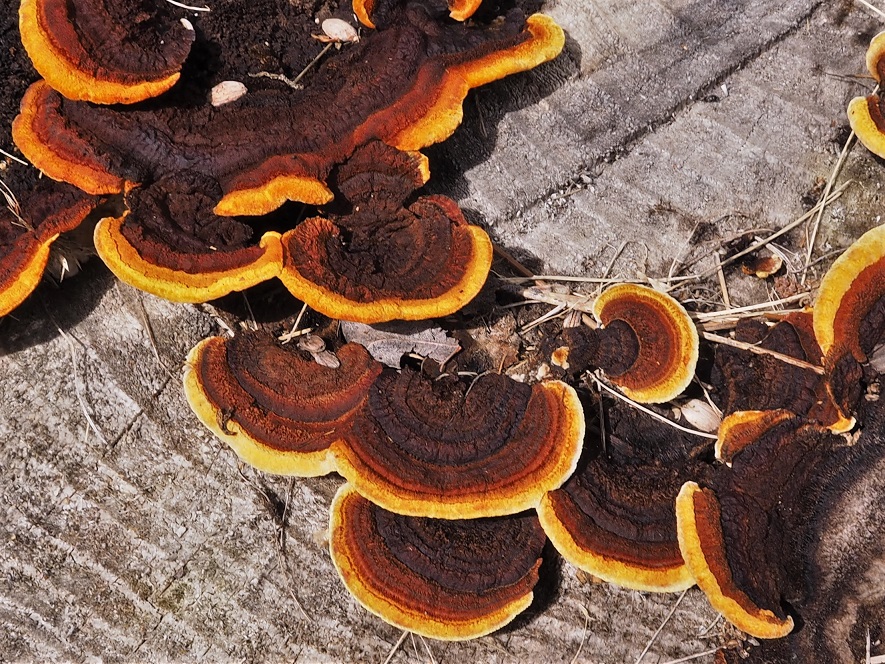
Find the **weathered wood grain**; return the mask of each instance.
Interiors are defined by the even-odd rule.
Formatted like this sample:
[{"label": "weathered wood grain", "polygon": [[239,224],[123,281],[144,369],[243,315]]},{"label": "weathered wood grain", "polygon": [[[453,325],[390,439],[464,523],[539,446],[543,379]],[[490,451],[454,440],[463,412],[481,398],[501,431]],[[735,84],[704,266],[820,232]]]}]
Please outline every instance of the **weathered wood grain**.
[{"label": "weathered wood grain", "polygon": [[[99,264],[59,288],[43,286],[23,309],[0,324],[0,660],[91,661],[382,661],[400,633],[365,613],[342,589],[317,534],[323,531],[338,478],[290,481],[238,470],[234,456],[199,426],[183,401],[178,374],[191,345],[216,329],[213,319],[193,307],[166,303],[116,283]],[[479,91],[467,102],[467,122],[450,143],[432,151],[435,189],[450,192],[490,226],[498,241],[558,272],[599,273],[624,239],[630,241],[613,273],[665,273],[698,221],[720,219],[717,238],[747,227],[779,227],[803,211],[801,197],[833,167],[847,99],[870,85],[843,76],[863,73],[863,51],[876,22],[855,10],[839,23],[834,9],[814,0],[730,0],[635,3],[625,0],[557,0],[547,8],[570,33],[566,54],[553,64]],[[580,583],[569,565],[561,565],[538,606],[502,633],[464,644],[429,643],[436,662],[571,661],[583,640],[580,662],[633,662],[677,598]],[[845,175],[859,181],[827,215],[821,246],[841,246],[877,221],[881,167],[859,148],[850,156]],[[700,593],[691,589],[645,661],[660,661],[707,650],[715,640],[697,635],[715,616]],[[276,550],[277,529],[263,493],[289,504],[286,532],[289,576],[283,573]],[[394,661],[426,660],[424,647],[407,639]],[[737,297],[759,297],[759,285],[733,275]],[[148,335],[148,320],[160,352],[157,360]],[[101,437],[89,428],[85,413],[97,424]],[[801,232],[786,243],[801,249]]]}]

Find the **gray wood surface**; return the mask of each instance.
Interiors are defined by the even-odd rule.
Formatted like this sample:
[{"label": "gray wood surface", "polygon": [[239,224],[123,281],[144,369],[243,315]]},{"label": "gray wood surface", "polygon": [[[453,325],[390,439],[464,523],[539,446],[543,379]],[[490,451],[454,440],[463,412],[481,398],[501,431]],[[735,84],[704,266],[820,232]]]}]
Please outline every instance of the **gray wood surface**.
[{"label": "gray wood surface", "polygon": [[[218,328],[212,318],[192,306],[169,304],[118,283],[98,264],[58,288],[46,285],[17,313],[0,322],[0,614],[0,660],[143,661],[383,661],[401,633],[364,612],[341,588],[322,540],[330,500],[339,478],[291,481],[238,470],[234,455],[199,426],[181,396],[180,369],[189,347]],[[465,125],[448,144],[432,149],[433,189],[454,195],[505,246],[551,272],[599,275],[624,240],[629,242],[613,269],[615,276],[664,275],[698,222],[718,220],[714,240],[747,228],[778,228],[804,212],[802,198],[835,164],[847,100],[873,86],[861,78],[866,40],[881,26],[872,16],[811,0],[696,1],[554,0],[546,8],[569,32],[566,54],[552,64],[480,90],[467,101]],[[616,663],[634,661],[677,599],[579,581],[572,566],[561,564],[547,599],[503,632],[463,644],[428,643],[436,662],[572,661]],[[881,166],[859,147],[848,158],[843,178],[857,181],[825,216],[818,254],[845,245],[879,220]],[[660,662],[709,649],[731,634],[720,625],[698,637],[716,615],[695,588],[689,592],[644,661]],[[265,493],[290,505],[285,527],[288,575],[277,552],[279,529],[266,505]],[[729,273],[735,305],[770,296],[758,282]],[[393,661],[428,660],[423,645],[407,639]],[[787,248],[802,249],[802,231],[788,237]],[[152,329],[161,356],[156,358],[147,329]],[[861,642],[848,645],[859,659]]]}]

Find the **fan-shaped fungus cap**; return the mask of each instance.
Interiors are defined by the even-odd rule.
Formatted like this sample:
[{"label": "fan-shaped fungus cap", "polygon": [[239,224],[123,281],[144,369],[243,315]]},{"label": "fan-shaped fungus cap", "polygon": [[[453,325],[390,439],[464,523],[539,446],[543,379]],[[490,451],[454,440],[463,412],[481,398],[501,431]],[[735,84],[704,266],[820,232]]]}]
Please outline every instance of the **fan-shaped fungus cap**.
[{"label": "fan-shaped fungus cap", "polygon": [[103,218],[96,227],[94,238],[98,254],[115,275],[125,282],[151,293],[177,302],[203,302],[242,290],[277,276],[282,266],[282,248],[278,232],[266,232],[257,245],[249,243],[254,232],[249,225],[227,217],[212,215],[211,207],[219,188],[212,180],[192,173],[180,173],[145,188],[136,188],[126,198],[130,210],[117,218]]},{"label": "fan-shaped fungus cap", "polygon": [[885,341],[885,224],[868,231],[837,258],[822,280],[814,308],[814,329],[816,337],[825,355],[825,365],[831,393],[843,412],[853,412],[861,396],[863,370],[860,365],[866,363],[875,347]]},{"label": "fan-shaped fungus cap", "polygon": [[[849,104],[847,112],[850,124],[860,141],[865,147],[878,156],[885,158],[885,116],[882,109],[882,100],[878,94],[862,97],[855,97]],[[881,32],[872,39],[866,55],[866,63],[868,69],[876,81],[882,82],[885,69],[885,32]]]},{"label": "fan-shaped fungus cap", "polygon": [[[774,356],[754,354],[744,350],[722,345],[717,346],[711,379],[715,395],[725,414],[748,410],[771,410],[786,409],[829,428],[836,433],[848,431],[855,425],[854,418],[843,413],[830,394],[826,377],[810,369],[789,364]],[[736,340],[798,359],[818,367],[822,366],[823,354],[815,338],[811,309],[787,315],[771,328],[764,321],[749,319],[739,322],[735,334]]]},{"label": "fan-shaped fungus cap", "polygon": [[866,232],[835,261],[822,280],[814,308],[814,329],[817,340],[826,356],[831,356],[834,351],[849,352],[858,362],[865,363],[873,346],[881,342],[885,333],[885,225],[881,225]]},{"label": "fan-shaped fungus cap", "polygon": [[462,104],[469,90],[516,73],[529,70],[558,56],[564,46],[565,39],[563,30],[548,15],[536,14],[525,19],[525,29],[510,46],[467,60],[448,68],[436,88],[425,97],[419,99],[409,95],[395,106],[407,117],[414,117],[418,108],[423,115],[417,122],[413,122],[394,134],[393,139],[383,139],[402,150],[416,150],[444,139],[451,135],[461,122],[463,113]]},{"label": "fan-shaped fungus cap", "polygon": [[820,464],[831,454],[833,438],[817,427],[804,424],[804,419],[785,412],[734,413],[723,421],[717,450],[720,457],[731,464],[731,468],[721,465],[708,483],[686,482],[676,500],[677,526],[681,551],[698,584],[714,607],[739,628],[759,638],[779,638],[793,629],[793,619],[783,608],[784,596],[798,570],[795,563],[804,538],[800,533],[806,518],[797,504],[805,490],[817,481]]},{"label": "fan-shaped fungus cap", "polygon": [[74,230],[97,205],[98,200],[70,186],[49,180],[41,180],[29,183],[15,192],[17,204],[0,207],[0,316],[4,316],[21,304],[40,282],[48,261],[51,246],[61,233]]},{"label": "fan-shaped fungus cap", "polygon": [[483,375],[469,385],[453,377],[433,381],[408,369],[399,374],[389,370],[381,375],[370,390],[368,412],[370,417],[356,422],[344,445],[336,446],[339,471],[360,493],[386,509],[402,514],[449,519],[471,518],[509,514],[536,507],[546,491],[558,488],[574,470],[580,453],[584,429],[583,412],[574,389],[556,380],[530,387],[498,374]]},{"label": "fan-shaped fungus cap", "polygon": [[219,106],[171,103],[137,108],[104,107],[64,99],[42,82],[35,83],[23,100],[22,111],[14,126],[14,138],[21,151],[48,176],[71,183],[93,194],[116,193],[135,183],[148,184],[180,170],[184,164],[221,183],[223,194],[214,211],[221,216],[266,214],[289,199],[317,205],[329,202],[333,194],[324,182],[334,166],[345,161],[357,147],[376,139],[404,150],[415,150],[449,137],[461,121],[463,100],[470,88],[533,67],[559,53],[564,39],[561,29],[545,17],[523,18],[520,12],[510,12],[503,20],[486,25],[468,26],[428,15],[425,7],[397,4],[390,25],[331,55],[311,75],[309,89],[299,93],[287,88],[250,92],[232,103]]},{"label": "fan-shaped fungus cap", "polygon": [[403,516],[386,511],[363,498],[348,484],[336,493],[331,510],[330,547],[332,559],[346,587],[366,609],[399,628],[433,638],[445,640],[467,640],[487,634],[507,624],[531,603],[541,561],[541,553],[546,538],[534,515],[520,515],[500,518],[455,521]]},{"label": "fan-shaped fungus cap", "polygon": [[348,343],[335,352],[341,365],[335,369],[319,365],[307,354],[282,347],[270,336],[262,333],[242,333],[232,339],[212,337],[198,344],[189,354],[184,379],[185,393],[191,407],[203,424],[228,445],[246,462],[263,471],[284,475],[313,476],[326,474],[336,469],[331,447],[345,432],[364,407],[369,387],[380,371],[380,365],[371,359],[364,347]]},{"label": "fan-shaped fungus cap", "polygon": [[[69,183],[90,194],[98,195],[119,193],[135,185],[136,181],[129,181],[119,173],[119,168],[112,165],[120,160],[108,156],[91,144],[92,135],[65,121],[62,114],[63,98],[44,81],[37,81],[28,88],[21,102],[21,113],[13,120],[12,133],[16,145],[39,170],[52,179]],[[109,113],[113,111],[102,109]]]},{"label": "fan-shaped fungus cap", "polygon": [[[599,578],[623,587],[649,591],[669,592],[682,590],[694,584],[694,578],[683,560],[677,540],[674,501],[681,485],[689,478],[705,475],[708,464],[698,459],[710,442],[688,434],[682,434],[637,411],[615,405],[606,410],[611,429],[604,451],[585,443],[585,455],[574,474],[560,489],[547,493],[538,509],[541,524],[554,546],[570,563]],[[598,436],[594,433],[587,433],[591,440]]]},{"label": "fan-shaped fungus cap", "polygon": [[685,390],[693,378],[699,351],[699,338],[694,324],[683,307],[672,297],[648,287],[634,284],[620,284],[611,287],[602,293],[594,302],[594,315],[604,327],[597,335],[600,339],[600,347],[593,360],[624,393],[636,401],[647,403],[658,403],[671,400]]},{"label": "fan-shaped fungus cap", "polygon": [[423,180],[426,169],[423,160],[376,142],[363,148],[339,171],[338,186],[354,207],[351,214],[331,219],[312,217],[284,235],[285,260],[280,278],[294,296],[328,317],[372,324],[396,319],[417,320],[448,315],[463,307],[479,292],[485,282],[492,260],[491,241],[481,228],[467,224],[455,201],[442,196],[420,197],[406,209],[402,203]]},{"label": "fan-shaped fungus cap", "polygon": [[19,11],[20,29],[22,42],[36,69],[49,85],[69,99],[84,100],[103,104],[135,102],[164,93],[179,79],[179,72],[194,39],[194,32],[174,16],[171,7],[164,3],[142,1],[137,3],[93,0],[22,0]]}]

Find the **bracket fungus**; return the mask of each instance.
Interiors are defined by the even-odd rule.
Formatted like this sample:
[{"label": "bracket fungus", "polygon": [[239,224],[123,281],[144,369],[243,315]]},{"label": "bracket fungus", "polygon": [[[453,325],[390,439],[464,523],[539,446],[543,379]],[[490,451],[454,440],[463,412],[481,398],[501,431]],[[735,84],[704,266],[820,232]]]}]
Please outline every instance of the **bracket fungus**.
[{"label": "bracket fungus", "polygon": [[708,464],[702,457],[710,442],[688,434],[681,434],[634,410],[616,405],[606,410],[611,426],[605,449],[596,448],[593,455],[586,453],[592,448],[585,444],[585,456],[574,475],[560,488],[547,494],[538,509],[541,524],[556,549],[571,563],[594,576],[623,587],[641,590],[665,592],[682,590],[694,584],[694,577],[682,558],[677,538],[674,502],[681,486],[687,479],[705,475]]},{"label": "bracket fungus", "polygon": [[14,190],[4,183],[4,194],[7,199],[7,205],[0,208],[0,316],[4,316],[21,304],[38,285],[46,268],[50,253],[50,248],[61,233],[74,230],[98,204],[99,200],[68,185],[46,180],[23,182],[20,188],[17,182],[13,182]]},{"label": "bracket fungus", "polygon": [[223,216],[267,214],[289,199],[319,206],[333,199],[325,181],[333,166],[346,160],[357,146],[377,139],[403,150],[416,150],[449,137],[461,121],[463,100],[471,88],[535,66],[558,55],[564,43],[563,32],[550,18],[536,14],[525,20],[520,12],[510,12],[503,21],[473,27],[436,19],[422,3],[400,2],[392,4],[389,24],[333,55],[318,67],[305,91],[262,89],[225,105],[168,103],[135,108],[105,107],[65,99],[44,82],[36,82],[23,99],[21,113],[12,126],[15,141],[24,154],[49,177],[71,183],[93,194],[118,193],[137,184],[147,185],[186,167],[220,183],[223,196],[216,202],[215,213]]},{"label": "bracket fungus", "polygon": [[855,408],[861,394],[862,365],[867,363],[873,350],[885,341],[885,224],[866,232],[842,254],[836,260],[821,281],[814,309],[814,332],[824,354],[830,388],[840,408],[849,411]]},{"label": "bracket fungus", "polygon": [[589,366],[601,368],[612,381],[629,397],[642,403],[659,403],[671,400],[684,391],[693,378],[699,351],[699,338],[694,323],[680,303],[670,296],[645,286],[630,284],[620,284],[608,288],[595,301],[592,312],[603,327],[596,330],[580,327],[566,329],[562,335],[570,347],[569,362],[572,368],[579,369]]},{"label": "bracket fungus", "polygon": [[465,640],[485,635],[505,625],[530,605],[538,576],[545,536],[535,516],[527,514],[492,519],[444,520],[397,515],[369,502],[348,485],[343,485],[333,500],[330,524],[330,548],[333,562],[346,587],[365,608],[397,627],[428,637],[445,640]]},{"label": "bracket fungus", "polygon": [[[863,97],[854,97],[848,105],[847,113],[851,127],[857,135],[859,141],[869,150],[880,157],[885,158],[885,115],[883,115],[882,100],[878,93]],[[866,58],[867,69],[876,81],[881,84],[885,70],[885,30],[874,36],[867,51]]]},{"label": "bracket fungus", "polygon": [[228,445],[246,462],[263,471],[285,475],[313,476],[326,474],[336,469],[332,447],[350,428],[365,406],[370,386],[380,372],[380,365],[371,359],[364,347],[348,343],[337,350],[338,368],[321,366],[306,353],[284,349],[270,336],[257,333],[240,333],[232,339],[212,337],[198,344],[189,354],[184,378],[185,394],[193,410],[203,424]]},{"label": "bracket fungus", "polygon": [[350,214],[328,218],[314,216],[282,236],[285,258],[280,278],[293,295],[314,309],[331,317],[365,323],[385,322],[395,319],[415,320],[443,316],[455,312],[475,297],[485,282],[492,262],[492,245],[483,229],[467,224],[455,201],[442,196],[422,196],[405,208],[404,201],[426,178],[426,163],[420,155],[403,153],[376,141],[358,150],[338,171],[338,187],[352,206]]},{"label": "bracket fungus", "polygon": [[136,3],[111,0],[22,0],[19,10],[20,31],[22,42],[35,68],[51,87],[69,99],[106,104],[137,102],[163,93],[176,83],[195,36],[193,28],[177,18],[167,3],[142,0]]},{"label": "bracket fungus", "polygon": [[724,419],[716,452],[725,465],[719,466],[708,482],[685,482],[676,500],[677,527],[681,551],[699,586],[705,593],[713,607],[739,628],[758,638],[777,638],[792,632],[794,620],[787,608],[798,597],[802,567],[799,561],[802,543],[814,535],[804,532],[807,520],[802,503],[803,496],[827,471],[824,466],[833,449],[835,436],[787,411],[740,411]]},{"label": "bracket fungus", "polygon": [[119,217],[102,218],[96,227],[93,240],[98,254],[113,273],[123,281],[160,297],[179,302],[202,302],[221,297],[233,291],[240,291],[277,276],[282,266],[283,252],[279,232],[264,232],[257,245],[252,243],[254,231],[251,225],[236,218],[218,216],[212,213],[213,195],[221,191],[215,182],[192,172],[182,172],[159,180],[150,186],[135,188],[126,195],[128,210]]},{"label": "bracket fungus", "polygon": [[[831,396],[826,377],[810,369],[789,364],[774,356],[756,354],[720,344],[716,349],[711,379],[715,395],[726,415],[737,411],[786,409],[829,428],[837,434],[852,429],[856,420],[850,415],[842,412]],[[815,338],[811,310],[788,314],[771,327],[761,320],[747,319],[739,322],[735,331],[735,339],[803,361],[816,367],[823,367],[823,353]]]},{"label": "bracket fungus", "polygon": [[583,412],[575,390],[559,380],[529,386],[497,374],[482,375],[469,384],[449,375],[432,380],[407,368],[400,373],[386,370],[371,387],[366,417],[356,421],[344,444],[337,446],[338,470],[364,496],[394,513],[449,519],[462,519],[511,514],[536,507],[544,493],[560,486],[574,470],[581,451],[584,431]]}]

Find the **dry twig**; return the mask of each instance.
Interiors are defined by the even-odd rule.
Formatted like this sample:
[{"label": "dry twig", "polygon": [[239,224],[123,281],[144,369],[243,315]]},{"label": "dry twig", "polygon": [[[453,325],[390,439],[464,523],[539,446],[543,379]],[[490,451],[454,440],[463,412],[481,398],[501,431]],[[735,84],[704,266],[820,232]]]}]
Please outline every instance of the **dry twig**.
[{"label": "dry twig", "polygon": [[704,339],[716,343],[733,347],[760,355],[768,355],[785,363],[823,375],[825,374],[825,370],[821,367],[793,357],[771,350],[762,347],[732,339],[704,331],[700,333]]},{"label": "dry twig", "polygon": [[687,593],[687,588],[680,595],[668,614],[638,657],[635,664],[640,664],[640,663],[660,633],[664,627],[671,618]]}]

